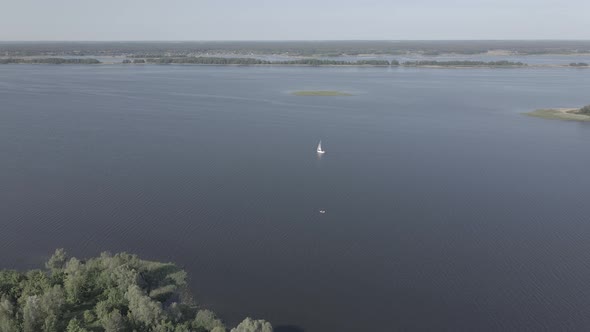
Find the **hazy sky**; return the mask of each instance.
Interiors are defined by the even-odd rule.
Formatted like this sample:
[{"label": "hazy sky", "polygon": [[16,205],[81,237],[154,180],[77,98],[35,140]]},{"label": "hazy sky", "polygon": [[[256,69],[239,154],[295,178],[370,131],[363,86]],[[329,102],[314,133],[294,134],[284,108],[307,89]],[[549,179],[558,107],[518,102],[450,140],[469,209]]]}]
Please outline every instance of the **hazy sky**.
[{"label": "hazy sky", "polygon": [[590,39],[590,0],[355,0],[260,0],[256,1],[220,0],[103,0],[96,1],[77,0],[4,0],[0,13],[0,41],[19,40],[295,40],[360,39]]}]

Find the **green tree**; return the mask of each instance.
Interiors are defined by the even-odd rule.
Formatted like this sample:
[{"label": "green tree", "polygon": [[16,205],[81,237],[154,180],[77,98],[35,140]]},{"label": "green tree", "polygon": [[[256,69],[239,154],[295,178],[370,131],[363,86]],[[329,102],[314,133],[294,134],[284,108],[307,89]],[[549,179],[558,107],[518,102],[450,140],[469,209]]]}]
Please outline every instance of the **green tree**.
[{"label": "green tree", "polygon": [[63,289],[60,285],[56,285],[46,291],[40,298],[40,304],[43,311],[48,314],[52,313],[59,317],[64,307],[66,301],[65,298],[65,294]]},{"label": "green tree", "polygon": [[272,332],[273,330],[271,324],[263,320],[253,320],[248,317],[241,322],[237,327],[232,329],[231,332]]},{"label": "green tree", "polygon": [[41,330],[41,327],[45,317],[41,306],[40,301],[37,295],[33,295],[31,296],[27,296],[25,302],[23,309],[23,332],[36,332]]},{"label": "green tree", "polygon": [[102,326],[105,330],[105,332],[122,332],[126,330],[126,323],[125,319],[118,310],[115,310],[105,316],[101,321]]},{"label": "green tree", "polygon": [[162,317],[163,313],[160,303],[153,301],[137,286],[130,286],[127,292],[125,293],[125,297],[129,303],[128,307],[129,311],[128,315],[131,321],[135,326],[139,327],[143,326],[144,327],[155,325]]},{"label": "green tree", "polygon": [[184,308],[176,302],[174,302],[166,309],[168,318],[174,322],[182,322],[184,314],[182,309]]},{"label": "green tree", "polygon": [[23,282],[25,278],[24,276],[16,271],[10,270],[2,270],[0,273],[0,294],[3,294],[14,300],[21,296],[20,295],[22,291]]},{"label": "green tree", "polygon": [[155,325],[152,330],[154,332],[175,332],[175,327],[173,323],[162,320]]},{"label": "green tree", "polygon": [[14,319],[4,319],[0,318],[0,331],[3,332],[19,332],[21,331],[18,324],[17,323]]},{"label": "green tree", "polygon": [[13,303],[9,299],[9,298],[3,295],[0,299],[0,319],[5,319],[9,317],[14,317],[14,312],[15,308]]},{"label": "green tree", "polygon": [[66,332],[89,332],[84,328],[83,328],[80,322],[75,318],[74,318],[69,321],[69,322],[66,329]]},{"label": "green tree", "polygon": [[[20,287],[22,290],[21,296],[40,295],[44,293],[48,289],[51,287],[51,283],[45,272],[40,270],[31,270],[26,273],[25,278],[21,282]],[[27,300],[24,297],[23,300]]]},{"label": "green tree", "polygon": [[98,318],[100,321],[104,318],[115,309],[119,311],[125,309],[128,303],[123,293],[117,288],[112,288],[105,290],[101,296],[101,298],[106,298],[103,300],[98,302],[95,307],[95,311]]},{"label": "green tree", "polygon": [[219,327],[226,328],[223,324],[215,315],[212,311],[208,310],[199,310],[197,313],[195,318],[192,324],[193,328],[199,330],[199,329],[207,331],[212,331],[215,327]]},{"label": "green tree", "polygon": [[46,317],[43,324],[43,332],[60,332],[59,326],[58,328],[59,322],[58,318],[55,313],[51,313],[46,316]]},{"label": "green tree", "polygon": [[64,249],[60,248],[55,250],[55,252],[45,264],[46,268],[50,270],[53,273],[64,271],[63,270],[66,264],[67,259],[67,255]]},{"label": "green tree", "polygon": [[96,320],[96,316],[93,314],[91,310],[85,310],[83,314],[83,320],[85,324],[91,324]]},{"label": "green tree", "polygon": [[13,303],[6,297],[2,296],[0,299],[0,332],[18,332],[19,330],[18,323],[14,315],[15,307]]},{"label": "green tree", "polygon": [[86,275],[83,264],[77,259],[74,257],[67,262],[64,272],[65,273],[64,286],[66,293],[66,297],[69,303],[75,304],[80,303],[84,295],[85,288],[86,284]]}]

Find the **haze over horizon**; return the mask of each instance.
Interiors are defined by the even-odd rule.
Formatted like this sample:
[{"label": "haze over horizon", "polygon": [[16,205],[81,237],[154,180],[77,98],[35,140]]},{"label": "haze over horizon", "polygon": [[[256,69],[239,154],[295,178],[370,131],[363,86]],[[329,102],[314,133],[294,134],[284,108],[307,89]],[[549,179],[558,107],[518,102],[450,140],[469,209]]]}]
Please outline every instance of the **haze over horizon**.
[{"label": "haze over horizon", "polygon": [[457,0],[444,2],[433,0],[398,1],[368,0],[363,2],[326,0],[321,2],[306,0],[291,3],[263,0],[254,4],[231,0],[221,3],[209,0],[201,1],[177,0],[166,3],[154,0],[118,2],[114,0],[105,0],[95,7],[71,0],[59,0],[41,3],[30,0],[6,3],[0,15],[0,41],[174,41],[321,40],[509,40],[539,39],[552,40],[590,40],[590,22],[587,18],[590,1],[574,0],[564,3],[554,0],[474,0]]}]

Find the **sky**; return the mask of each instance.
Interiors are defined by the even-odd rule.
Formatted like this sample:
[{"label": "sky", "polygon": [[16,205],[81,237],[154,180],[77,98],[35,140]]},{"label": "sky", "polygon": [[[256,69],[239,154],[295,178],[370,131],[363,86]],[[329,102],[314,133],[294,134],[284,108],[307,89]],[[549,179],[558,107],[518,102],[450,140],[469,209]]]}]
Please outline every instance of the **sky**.
[{"label": "sky", "polygon": [[0,11],[0,41],[30,41],[179,40],[408,40],[481,39],[590,39],[590,0],[361,0],[261,0],[253,1],[231,0],[110,0],[91,1],[77,0],[5,0]]}]

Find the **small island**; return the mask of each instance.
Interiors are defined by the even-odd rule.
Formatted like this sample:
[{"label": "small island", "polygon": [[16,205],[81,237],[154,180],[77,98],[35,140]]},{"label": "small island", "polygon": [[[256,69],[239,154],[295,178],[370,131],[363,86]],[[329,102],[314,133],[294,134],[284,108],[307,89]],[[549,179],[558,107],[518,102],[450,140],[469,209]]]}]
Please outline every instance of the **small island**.
[{"label": "small island", "polygon": [[[195,303],[188,289],[186,272],[173,264],[143,260],[133,254],[121,253],[113,255],[105,252],[98,257],[87,259],[70,258],[63,249],[58,249],[45,264],[45,269],[36,269],[24,272],[9,270],[0,270],[0,331],[13,332],[100,332],[118,332],[149,331],[156,332],[226,332],[229,328],[211,311],[203,308]],[[247,318],[229,332],[272,332],[272,325],[266,321]]]},{"label": "small island", "polygon": [[298,91],[292,92],[293,95],[300,96],[352,96],[352,94],[338,91],[320,90],[308,90],[306,91]]},{"label": "small island", "polygon": [[590,121],[590,105],[588,105],[578,109],[574,108],[562,108],[546,109],[542,109],[536,110],[532,112],[525,113],[526,115],[548,119],[564,120],[573,121]]}]

